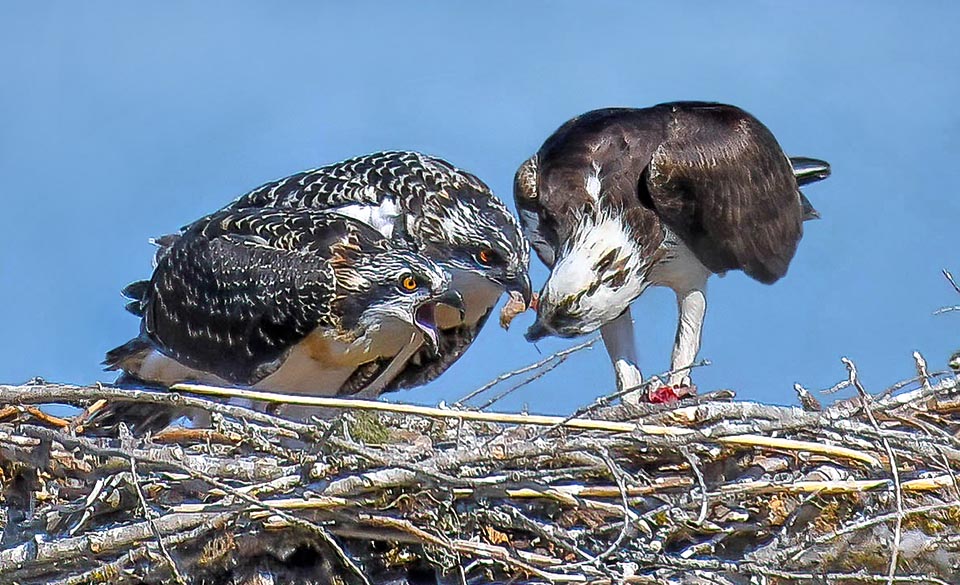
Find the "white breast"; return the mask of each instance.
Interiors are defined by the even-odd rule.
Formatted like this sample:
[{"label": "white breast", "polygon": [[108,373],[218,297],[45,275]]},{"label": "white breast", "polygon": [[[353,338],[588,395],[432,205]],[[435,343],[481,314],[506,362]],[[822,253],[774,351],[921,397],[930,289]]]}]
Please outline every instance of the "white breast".
[{"label": "white breast", "polygon": [[666,259],[652,268],[648,277],[652,285],[668,287],[679,292],[688,291],[701,286],[713,272],[703,265],[688,246],[674,234],[668,230],[661,247],[666,253]]}]

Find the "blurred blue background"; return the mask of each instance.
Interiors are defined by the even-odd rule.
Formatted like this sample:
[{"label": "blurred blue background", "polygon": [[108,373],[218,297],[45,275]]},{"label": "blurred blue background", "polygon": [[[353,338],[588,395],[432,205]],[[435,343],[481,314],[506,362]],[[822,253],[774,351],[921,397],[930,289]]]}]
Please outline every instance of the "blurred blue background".
[{"label": "blurred blue background", "polygon": [[[479,176],[512,206],[512,173],[556,127],[575,114],[605,106],[644,106],[675,99],[721,101],[742,106],[768,124],[788,153],[828,159],[835,169],[832,179],[805,189],[824,219],[806,225],[806,234],[787,277],[770,288],[738,274],[712,279],[702,355],[714,364],[693,374],[701,391],[733,387],[744,398],[792,404],[794,381],[822,389],[845,377],[841,356],[854,358],[870,391],[914,374],[911,352],[919,349],[938,370],[958,344],[959,314],[931,315],[936,308],[960,301],[939,272],[943,268],[960,269],[957,251],[958,183],[960,179],[960,45],[956,41],[960,3],[802,2],[683,3],[583,2],[382,3],[234,2],[5,2],[0,9],[0,222],[0,382],[20,382],[35,376],[78,383],[113,379],[98,366],[105,351],[135,335],[138,322],[124,311],[119,288],[149,274],[152,249],[146,239],[169,232],[268,180],[359,154],[384,149],[414,149],[437,155]],[[509,333],[490,323],[468,355],[433,385],[389,398],[429,404],[454,399],[495,376],[574,343],[551,339],[534,348],[520,336],[533,315],[520,316]],[[564,413],[613,388],[613,374],[600,345],[505,399],[497,408]],[[653,288],[634,307],[642,364],[647,375],[666,369],[677,319],[673,294]],[[546,270],[534,259],[534,285],[542,285]]]}]

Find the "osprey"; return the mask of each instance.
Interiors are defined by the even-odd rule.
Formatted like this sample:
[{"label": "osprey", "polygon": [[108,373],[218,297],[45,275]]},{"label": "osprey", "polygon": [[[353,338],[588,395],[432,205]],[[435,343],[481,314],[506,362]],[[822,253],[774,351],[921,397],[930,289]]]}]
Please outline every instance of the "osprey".
[{"label": "osprey", "polygon": [[802,234],[802,222],[819,216],[798,186],[829,176],[829,164],[815,159],[789,159],[765,125],[739,108],[715,103],[677,102],[641,109],[612,108],[593,111],[570,120],[549,137],[535,156],[523,163],[515,176],[515,198],[525,234],[551,273],[539,296],[537,319],[525,336],[532,342],[550,334],[570,338],[599,329],[616,373],[618,388],[623,391],[641,384],[629,306],[648,286],[667,286],[676,292],[680,319],[671,361],[671,388],[690,387],[689,369],[698,352],[706,306],[706,284],[709,276],[739,269],[765,285],[784,277]]},{"label": "osprey", "polygon": [[324,395],[352,394],[360,390],[376,395],[405,366],[413,340],[434,352],[439,347],[436,313],[439,303],[462,311],[462,298],[450,287],[450,276],[434,262],[400,246],[363,222],[341,215],[311,210],[266,208],[223,210],[189,226],[162,254],[150,280],[134,284],[127,293],[138,298],[131,309],[142,316],[140,336],[108,353],[105,364],[135,378],[164,386],[186,381],[245,386],[279,392]]},{"label": "osprey", "polygon": [[[453,364],[471,345],[504,290],[521,295],[526,305],[530,302],[531,288],[528,274],[529,247],[515,218],[481,180],[440,159],[415,152],[397,151],[375,153],[350,159],[267,183],[242,196],[223,210],[275,209],[280,210],[325,210],[348,216],[366,224],[390,239],[433,261],[451,275],[451,289],[463,296],[463,313],[442,305],[437,309],[438,347],[435,352],[417,341],[406,364],[382,390],[388,391],[419,386],[433,380]],[[159,238],[158,259],[162,258],[179,234]]]}]

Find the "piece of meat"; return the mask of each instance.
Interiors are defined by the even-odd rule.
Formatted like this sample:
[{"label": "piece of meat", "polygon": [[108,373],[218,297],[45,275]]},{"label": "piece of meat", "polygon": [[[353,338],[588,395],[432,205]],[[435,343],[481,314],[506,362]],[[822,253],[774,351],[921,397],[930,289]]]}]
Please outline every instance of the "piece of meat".
[{"label": "piece of meat", "polygon": [[536,293],[531,302],[530,307],[526,307],[522,295],[518,292],[512,290],[509,294],[509,298],[500,312],[500,324],[503,329],[508,330],[511,323],[516,316],[524,312],[529,308],[536,308]]},{"label": "piece of meat", "polygon": [[663,403],[671,403],[676,402],[683,398],[696,395],[696,386],[692,385],[688,386],[678,386],[662,385],[650,390],[648,394],[648,399],[650,403],[658,404]]}]

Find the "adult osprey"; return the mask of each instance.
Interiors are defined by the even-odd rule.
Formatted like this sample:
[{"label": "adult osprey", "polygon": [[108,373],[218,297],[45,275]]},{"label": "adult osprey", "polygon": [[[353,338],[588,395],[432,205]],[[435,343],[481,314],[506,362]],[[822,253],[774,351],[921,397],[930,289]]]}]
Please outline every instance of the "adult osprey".
[{"label": "adult osprey", "polygon": [[[247,386],[280,392],[320,395],[350,394],[360,391],[379,393],[406,364],[414,341],[432,351],[438,350],[437,308],[440,304],[462,310],[460,294],[449,289],[450,276],[437,264],[387,238],[367,224],[342,215],[303,209],[232,209],[219,212],[191,225],[163,252],[150,280],[135,284],[134,311],[142,316],[140,336],[108,353],[105,364],[139,380],[166,386],[185,381]],[[138,424],[137,416],[127,412],[117,415]],[[167,412],[164,423],[174,418]]]},{"label": "adult osprey", "polygon": [[829,164],[813,159],[795,159],[795,167],[765,125],[739,108],[715,103],[677,102],[641,109],[616,108],[593,111],[570,120],[547,139],[537,154],[522,164],[515,177],[515,198],[525,233],[551,273],[539,297],[537,319],[525,336],[532,342],[550,334],[568,338],[600,329],[616,373],[621,391],[641,384],[629,306],[649,285],[670,287],[677,293],[679,324],[672,356],[670,385],[677,388],[691,385],[688,371],[698,352],[706,306],[706,282],[710,275],[739,269],[766,285],[784,277],[802,234],[802,221],[818,216],[798,185],[828,177]]},{"label": "adult osprey", "polygon": [[[529,247],[515,218],[479,178],[454,167],[446,161],[415,152],[397,151],[375,153],[350,159],[267,183],[242,196],[227,206],[224,210],[271,209],[331,211],[354,218],[376,229],[383,235],[435,262],[452,275],[451,289],[462,294],[464,313],[440,305],[437,312],[439,330],[437,351],[419,346],[383,390],[388,391],[419,386],[433,380],[453,364],[471,344],[504,291],[516,291],[529,304],[532,289],[528,274]],[[180,235],[159,238],[158,260]]]}]

